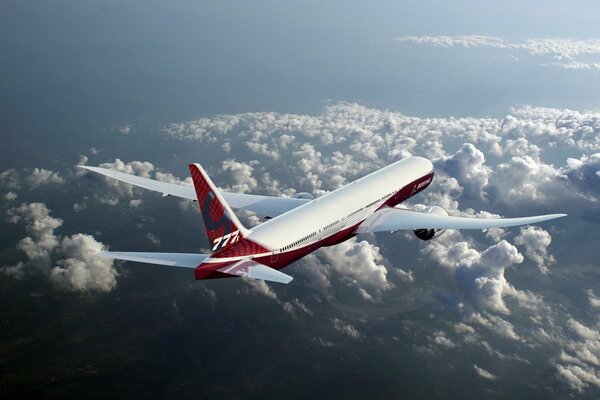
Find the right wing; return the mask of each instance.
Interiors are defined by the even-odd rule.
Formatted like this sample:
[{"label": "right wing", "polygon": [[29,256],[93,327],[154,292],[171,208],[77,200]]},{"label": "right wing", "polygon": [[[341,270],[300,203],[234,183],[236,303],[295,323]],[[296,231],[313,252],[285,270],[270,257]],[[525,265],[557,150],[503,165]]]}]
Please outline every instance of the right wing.
[{"label": "right wing", "polygon": [[115,259],[162,265],[189,268],[197,268],[209,255],[205,254],[183,253],[169,253],[147,252],[107,252],[105,251],[98,253],[98,256]]},{"label": "right wing", "polygon": [[[291,210],[309,201],[305,199],[256,195],[237,193],[233,193],[221,191],[221,193],[228,204],[234,209],[250,211],[263,216],[272,218]],[[197,197],[193,186],[158,181],[104,168],[85,166],[79,166],[79,167],[132,185],[159,192],[166,196],[174,196],[196,201]]]},{"label": "right wing", "polygon": [[403,230],[432,229],[479,229],[500,228],[531,224],[549,220],[566,216],[566,214],[553,214],[515,218],[484,218],[460,217],[413,211],[391,207],[382,209],[374,213],[361,224],[357,229],[357,233],[384,232]]}]

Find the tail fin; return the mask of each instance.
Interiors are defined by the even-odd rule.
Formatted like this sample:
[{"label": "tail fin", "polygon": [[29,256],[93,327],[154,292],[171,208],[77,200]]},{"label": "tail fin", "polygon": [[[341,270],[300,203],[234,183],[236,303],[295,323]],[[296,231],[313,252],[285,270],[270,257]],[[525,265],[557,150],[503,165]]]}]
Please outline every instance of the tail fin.
[{"label": "tail fin", "polygon": [[221,194],[204,170],[199,164],[189,164],[189,167],[193,181],[198,201],[208,238],[212,246],[211,252],[215,253],[225,249],[238,242],[248,234],[248,230],[242,225]]}]

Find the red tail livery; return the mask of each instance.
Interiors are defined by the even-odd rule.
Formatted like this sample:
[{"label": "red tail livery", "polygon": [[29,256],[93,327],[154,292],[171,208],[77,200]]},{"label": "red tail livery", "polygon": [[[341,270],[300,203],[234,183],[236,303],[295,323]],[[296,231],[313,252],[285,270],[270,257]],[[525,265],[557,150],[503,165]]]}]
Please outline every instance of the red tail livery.
[{"label": "red tail livery", "polygon": [[219,191],[203,169],[199,164],[189,164],[189,166],[206,231],[211,247],[213,253],[219,252],[232,246],[245,237],[248,232],[243,226],[224,199]]}]

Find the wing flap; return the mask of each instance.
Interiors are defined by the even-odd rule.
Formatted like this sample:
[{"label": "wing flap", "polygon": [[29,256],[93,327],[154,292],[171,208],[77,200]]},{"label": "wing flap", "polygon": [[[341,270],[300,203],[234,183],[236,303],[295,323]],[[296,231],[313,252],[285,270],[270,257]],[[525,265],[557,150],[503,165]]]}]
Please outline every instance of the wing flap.
[{"label": "wing flap", "polygon": [[99,252],[98,256],[122,260],[146,263],[170,266],[188,268],[197,268],[205,259],[209,257],[207,254],[181,253],[168,253],[146,252]]},{"label": "wing flap", "polygon": [[274,282],[288,284],[293,278],[293,277],[259,263],[247,258],[234,263],[225,267],[218,269],[219,272],[231,275]]},{"label": "wing flap", "polygon": [[501,228],[524,225],[533,224],[566,216],[566,214],[550,214],[527,217],[511,218],[484,218],[460,217],[426,213],[394,208],[387,208],[376,212],[358,227],[357,233],[380,232],[402,230],[427,229],[478,229]]},{"label": "wing flap", "polygon": [[[226,192],[219,190],[225,200],[233,209],[246,210],[264,216],[271,217],[275,217],[306,203],[311,200],[283,197],[278,197]],[[78,166],[81,168],[142,188],[159,192],[164,196],[173,196],[193,200],[197,200],[195,190],[193,186],[158,181],[104,168],[87,166]]]}]

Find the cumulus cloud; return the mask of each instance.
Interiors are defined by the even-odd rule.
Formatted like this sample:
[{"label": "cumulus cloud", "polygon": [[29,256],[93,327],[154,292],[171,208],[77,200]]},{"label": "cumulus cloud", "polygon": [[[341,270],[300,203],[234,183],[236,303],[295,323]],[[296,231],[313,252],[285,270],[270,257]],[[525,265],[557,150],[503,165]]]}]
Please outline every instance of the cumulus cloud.
[{"label": "cumulus cloud", "polygon": [[257,162],[244,163],[238,162],[233,159],[229,159],[222,162],[222,166],[221,170],[229,174],[232,181],[233,181],[233,185],[227,188],[230,191],[241,193],[245,193],[256,189],[257,185],[256,179],[251,175],[254,170],[252,164],[256,165]]},{"label": "cumulus cloud", "polygon": [[530,226],[520,229],[520,233],[515,238],[514,244],[525,247],[525,255],[535,263],[541,272],[548,273],[548,266],[556,263],[556,259],[552,255],[548,254],[548,247],[551,243],[552,240],[549,232],[541,228],[533,226]]},{"label": "cumulus cloud", "polygon": [[[576,166],[555,166],[543,160],[542,148],[565,147],[586,153],[600,150],[600,113],[583,113],[570,110],[523,106],[512,109],[510,114],[503,118],[414,118],[397,112],[383,111],[348,103],[340,103],[326,107],[321,115],[316,116],[270,113],[249,113],[230,116],[225,115],[168,126],[165,133],[178,139],[198,141],[210,146],[217,138],[237,146],[241,139],[252,137],[254,143],[266,145],[288,161],[284,167],[267,155],[252,154],[257,157],[250,160],[236,159],[236,163],[260,162],[262,172],[269,172],[270,176],[263,184],[269,186],[273,182],[285,182],[293,187],[315,192],[331,190],[397,159],[414,154],[428,156],[438,167],[438,174],[428,195],[437,199],[445,208],[458,209],[458,196],[468,199],[487,199],[489,206],[500,204],[506,206],[514,200],[529,209],[533,201],[547,205],[588,203],[590,199],[572,188],[579,183],[572,169]],[[458,141],[465,143],[458,151],[449,155],[445,152],[446,143]],[[491,165],[484,154],[497,156],[502,161]],[[441,190],[432,190],[436,184],[441,189],[444,184],[445,195]],[[279,185],[268,190],[287,190]],[[263,182],[258,182],[257,189],[262,187]],[[583,157],[582,162],[591,162]]]},{"label": "cumulus cloud", "polygon": [[52,183],[57,184],[62,184],[65,182],[59,173],[41,168],[34,168],[31,172],[27,179],[28,184],[33,188]]},{"label": "cumulus cloud", "polygon": [[485,155],[471,143],[466,143],[452,156],[444,157],[435,165],[451,177],[456,178],[466,194],[476,197],[481,197],[484,193],[484,188],[488,185],[490,170],[485,164]]},{"label": "cumulus cloud", "polygon": [[[154,166],[152,163],[145,161],[132,161],[126,163],[117,158],[113,163],[102,163],[98,167],[110,169],[129,174],[135,175],[146,178],[151,178],[151,174],[154,170]],[[122,194],[131,197],[133,194],[133,187],[132,185],[120,182],[114,179],[105,178],[105,180],[109,186],[117,189]]]},{"label": "cumulus cloud", "polygon": [[487,249],[479,255],[478,259],[470,264],[463,264],[457,269],[455,277],[458,286],[466,297],[474,304],[482,309],[490,309],[497,312],[508,313],[509,311],[504,302],[503,297],[505,290],[509,285],[505,278],[504,273],[505,269],[510,267],[523,261],[523,257],[513,245],[504,240],[499,243]]},{"label": "cumulus cloud", "polygon": [[23,169],[21,172],[16,169],[9,169],[0,173],[0,189],[6,192],[3,196],[6,200],[11,201],[16,199],[18,190],[25,185],[31,190],[49,184],[64,184],[65,182],[64,178],[57,172],[41,168],[35,168],[33,169]]},{"label": "cumulus cloud", "polygon": [[16,190],[20,188],[21,184],[21,179],[19,174],[16,169],[11,168],[0,173],[0,187],[5,189],[9,189]]},{"label": "cumulus cloud", "polygon": [[587,292],[589,304],[594,308],[600,308],[600,297],[598,297],[592,289],[589,289]]},{"label": "cumulus cloud", "polygon": [[480,313],[476,312],[468,315],[468,321],[475,324],[478,324],[486,328],[492,332],[505,338],[517,341],[521,340],[521,337],[516,332],[513,324],[502,317],[485,312]]},{"label": "cumulus cloud", "polygon": [[25,254],[26,260],[14,266],[3,267],[2,272],[16,278],[22,278],[30,270],[39,272],[48,275],[51,280],[66,288],[79,291],[92,290],[108,292],[116,286],[117,272],[114,268],[112,259],[97,257],[97,253],[107,249],[103,244],[95,240],[93,236],[81,234],[63,237],[56,234],[55,230],[61,226],[63,221],[50,215],[50,211],[44,203],[24,203],[17,207],[13,207],[7,211],[11,223],[24,223],[28,236],[19,241],[17,248]]},{"label": "cumulus cloud", "polygon": [[590,386],[594,386],[600,389],[600,373],[598,369],[600,366],[600,324],[593,327],[587,326],[572,318],[568,322],[568,326],[576,338],[561,338],[563,348],[560,355],[556,361],[556,368],[558,377],[566,382],[574,389],[581,392]]},{"label": "cumulus cloud", "polygon": [[440,347],[447,349],[452,349],[458,346],[449,338],[446,335],[443,331],[436,331],[431,339],[433,344]]},{"label": "cumulus cloud", "polygon": [[[482,206],[492,210],[509,210],[519,206],[519,214],[533,212],[560,204],[575,210],[591,209],[595,192],[582,196],[576,185],[588,184],[598,177],[594,174],[576,172],[582,164],[593,166],[592,156],[556,166],[545,160],[545,150],[561,146],[586,153],[599,149],[600,114],[558,109],[523,106],[512,109],[510,114],[503,118],[414,118],[397,112],[383,111],[349,103],[339,103],[325,107],[323,113],[315,116],[273,113],[250,113],[217,116],[168,126],[164,133],[177,139],[197,141],[207,146],[220,146],[225,141],[238,158],[226,160],[220,167],[241,190],[257,190],[266,184],[270,193],[281,193],[285,188],[279,182],[307,188],[316,193],[323,193],[402,157],[415,154],[430,157],[437,168],[436,180],[422,198],[427,201],[415,207],[437,204],[459,215],[493,216],[490,212],[472,210],[460,211],[461,203]],[[440,265],[450,269],[464,299],[479,308],[502,313],[509,312],[503,298],[509,296],[523,307],[534,309],[540,305],[540,299],[528,292],[516,290],[504,278],[505,269],[521,262],[523,256],[509,243],[511,230],[488,230],[485,236],[494,243],[478,243],[469,235],[450,230],[440,238],[426,244],[424,254]],[[356,268],[346,261],[349,244],[343,244],[310,256],[305,260],[315,267],[306,272],[322,288],[331,288],[332,274],[347,285],[356,289],[365,300],[374,299],[389,287],[385,262],[374,256],[363,256],[365,268]],[[555,261],[547,249],[550,238],[549,231],[526,230],[515,239],[523,254],[543,270]],[[506,259],[494,259],[489,265],[480,264],[486,248],[491,249],[483,259],[489,258],[493,251],[505,252]],[[478,38],[480,45],[498,45],[499,41]],[[246,148],[251,143],[251,158],[244,159],[241,146]],[[452,152],[447,151],[448,143],[453,147],[462,141],[463,145]],[[281,158],[289,161],[281,169]],[[541,44],[530,42],[537,47],[540,53]]]},{"label": "cumulus cloud", "polygon": [[29,235],[19,241],[17,248],[24,252],[30,264],[36,267],[47,267],[50,265],[52,252],[59,244],[59,237],[55,235],[54,231],[64,223],[61,219],[50,216],[50,212],[44,203],[23,203],[18,207],[14,207],[8,210],[9,221],[15,224],[23,222]]},{"label": "cumulus cloud", "polygon": [[[523,262],[524,256],[518,252],[517,248],[504,239],[482,251],[475,248],[473,242],[465,240],[461,233],[457,231],[449,231],[440,237],[429,242],[421,251],[435,262],[449,270],[462,297],[477,310],[496,312],[509,315],[510,311],[505,302],[505,298],[509,297],[517,302],[519,306],[534,312],[538,311],[543,305],[543,300],[532,293],[516,289],[505,279],[505,273],[507,269]],[[539,255],[535,251],[531,250],[533,255]]]},{"label": "cumulus cloud", "polygon": [[385,265],[385,261],[378,247],[366,241],[358,241],[352,239],[334,246],[323,248],[305,258],[310,270],[310,279],[314,279],[313,283],[318,283],[322,289],[331,287],[330,280],[333,274],[339,277],[346,285],[356,289],[360,296],[366,300],[374,300],[374,296],[395,286],[388,279],[388,271]]},{"label": "cumulus cloud", "polygon": [[413,275],[412,271],[406,271],[401,268],[395,268],[392,270],[402,281],[407,282],[413,282],[415,279]]},{"label": "cumulus cloud", "polygon": [[117,273],[113,266],[112,259],[96,256],[101,251],[106,250],[106,246],[96,240],[93,236],[80,233],[63,238],[57,251],[60,258],[56,262],[57,266],[51,269],[50,276],[52,280],[72,290],[81,291],[93,290],[104,292],[108,292],[115,288],[117,283],[116,281]]},{"label": "cumulus cloud", "polygon": [[358,340],[362,339],[362,334],[353,326],[337,318],[332,320],[333,326],[335,330],[353,339]]}]

